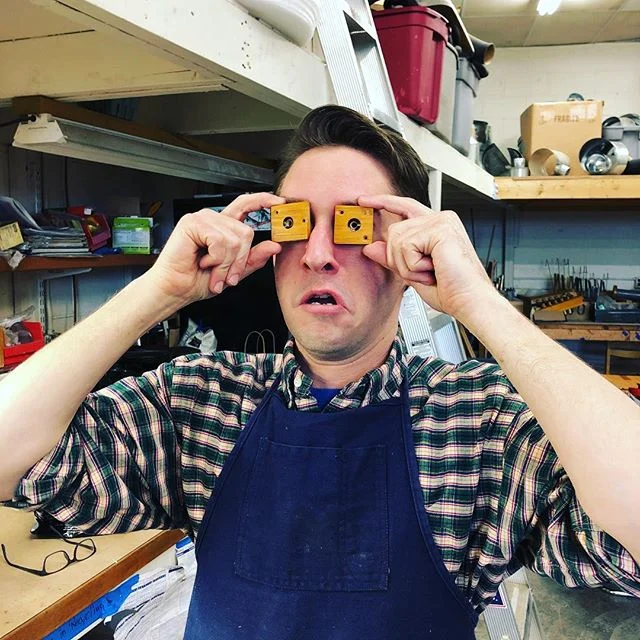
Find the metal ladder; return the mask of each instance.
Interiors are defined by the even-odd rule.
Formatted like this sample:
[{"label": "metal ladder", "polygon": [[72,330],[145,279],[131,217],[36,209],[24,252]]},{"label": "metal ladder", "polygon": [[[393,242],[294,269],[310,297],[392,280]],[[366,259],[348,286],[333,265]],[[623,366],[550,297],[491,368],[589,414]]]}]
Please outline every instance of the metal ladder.
[{"label": "metal ladder", "polygon": [[317,29],[328,70],[334,89],[337,101],[341,105],[349,107],[401,133],[399,115],[368,2],[364,0],[332,0],[319,2],[319,17]]},{"label": "metal ladder", "polygon": [[[404,136],[400,118],[369,5],[368,0],[324,0],[319,3],[318,35],[334,90],[337,103],[355,110],[394,130]],[[525,640],[518,631],[518,625],[503,583],[499,589],[495,602],[488,606],[483,615],[490,640]],[[416,318],[406,312],[406,319],[401,309],[401,323],[413,325],[413,338],[416,344],[434,346],[432,334],[425,312],[425,322],[416,327]],[[431,208],[437,211],[441,209],[441,195],[442,173],[436,170],[429,170]],[[531,640],[538,637],[533,632]]]},{"label": "metal ladder", "polygon": [[[338,104],[354,109],[403,135],[401,122],[368,0],[324,0],[319,3],[317,31]],[[441,199],[442,171],[429,168],[429,191],[432,210],[441,210]]]}]

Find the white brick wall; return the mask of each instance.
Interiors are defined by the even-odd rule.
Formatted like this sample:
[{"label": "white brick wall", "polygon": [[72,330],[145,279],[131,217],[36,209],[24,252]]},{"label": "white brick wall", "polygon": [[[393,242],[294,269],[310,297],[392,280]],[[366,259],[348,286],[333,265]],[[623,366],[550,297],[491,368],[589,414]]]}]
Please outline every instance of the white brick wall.
[{"label": "white brick wall", "polygon": [[505,151],[508,146],[516,147],[520,131],[520,115],[532,102],[563,101],[572,92],[579,92],[586,98],[605,100],[604,117],[640,111],[640,43],[608,43],[547,47],[503,48],[497,50],[493,63],[488,68],[490,76],[481,81],[474,113],[476,119],[490,121],[493,141]]},{"label": "white brick wall", "polygon": [[[640,111],[640,43],[603,43],[594,45],[516,48],[499,49],[489,69],[491,75],[481,82],[475,108],[475,118],[489,121],[492,128],[492,140],[506,152],[508,146],[516,147],[520,131],[520,114],[533,102],[558,101],[565,100],[571,92],[579,92],[587,98],[604,100],[604,117]],[[569,259],[576,270],[583,265],[598,278],[609,274],[609,286],[616,284],[622,288],[632,288],[634,277],[640,276],[640,220],[635,203],[613,209],[607,202],[601,202],[588,207],[580,207],[567,203],[554,208],[538,209],[534,206],[523,208],[514,216],[514,223],[506,237],[507,253],[512,253],[514,285],[521,293],[534,293],[548,289],[549,276],[545,261],[555,264],[556,259]],[[487,233],[495,223],[501,228],[500,214],[486,212],[489,217],[485,221],[476,212],[476,234],[479,238],[479,254],[485,259]],[[491,256],[501,259],[500,247],[494,244]],[[469,229],[469,216],[463,217]]]}]

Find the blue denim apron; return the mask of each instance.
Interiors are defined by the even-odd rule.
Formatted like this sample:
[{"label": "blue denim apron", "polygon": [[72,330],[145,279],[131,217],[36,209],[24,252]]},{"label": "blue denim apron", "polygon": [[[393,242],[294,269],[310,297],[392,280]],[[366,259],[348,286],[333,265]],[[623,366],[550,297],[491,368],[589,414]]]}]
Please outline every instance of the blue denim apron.
[{"label": "blue denim apron", "polygon": [[198,566],[185,637],[189,640],[360,640],[473,640],[477,617],[446,569],[434,541],[425,512],[410,422],[407,383],[403,383],[401,397],[352,410],[324,413],[288,410],[276,391],[277,379],[241,433],[222,471],[207,508],[195,546]]}]

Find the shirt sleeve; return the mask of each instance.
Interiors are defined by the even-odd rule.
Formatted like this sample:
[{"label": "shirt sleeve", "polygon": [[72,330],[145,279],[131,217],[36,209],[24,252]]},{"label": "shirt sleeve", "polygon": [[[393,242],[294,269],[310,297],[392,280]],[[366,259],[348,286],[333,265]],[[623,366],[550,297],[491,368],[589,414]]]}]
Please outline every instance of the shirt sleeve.
[{"label": "shirt sleeve", "polygon": [[640,568],[631,555],[612,537],[593,523],[578,502],[571,480],[562,466],[546,435],[529,409],[523,405],[507,436],[504,454],[504,470],[501,495],[501,527],[503,541],[509,548],[509,556],[539,573],[550,577],[567,587],[587,587],[614,586],[640,598]]},{"label": "shirt sleeve", "polygon": [[187,517],[181,497],[180,446],[170,408],[169,394],[173,364],[168,363],[137,378],[126,378],[87,397],[78,410],[71,424],[53,450],[31,468],[18,484],[13,500],[5,504],[9,506],[42,510],[76,531],[91,534],[115,533],[144,528],[164,528],[185,526]]}]

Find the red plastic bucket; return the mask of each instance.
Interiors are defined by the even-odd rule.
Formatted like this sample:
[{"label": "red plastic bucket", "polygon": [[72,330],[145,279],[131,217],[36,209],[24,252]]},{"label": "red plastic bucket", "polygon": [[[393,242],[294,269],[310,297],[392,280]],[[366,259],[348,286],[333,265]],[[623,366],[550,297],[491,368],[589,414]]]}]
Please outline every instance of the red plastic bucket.
[{"label": "red plastic bucket", "polygon": [[410,117],[422,122],[435,123],[439,114],[440,96],[444,54],[449,31],[448,23],[440,14],[426,7],[417,6],[373,12],[374,21],[385,60],[398,109]]}]

